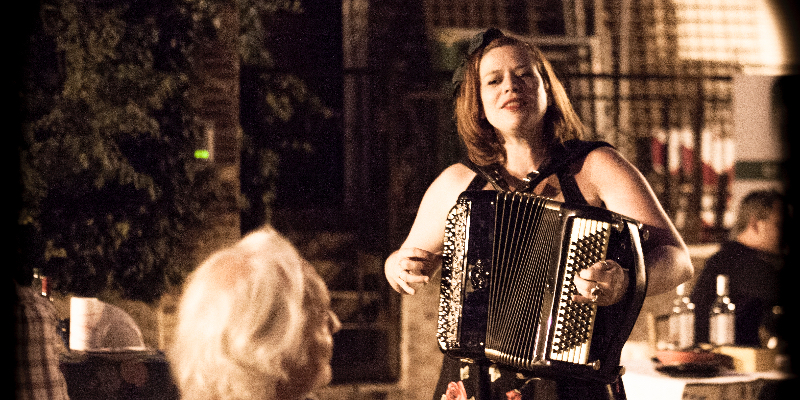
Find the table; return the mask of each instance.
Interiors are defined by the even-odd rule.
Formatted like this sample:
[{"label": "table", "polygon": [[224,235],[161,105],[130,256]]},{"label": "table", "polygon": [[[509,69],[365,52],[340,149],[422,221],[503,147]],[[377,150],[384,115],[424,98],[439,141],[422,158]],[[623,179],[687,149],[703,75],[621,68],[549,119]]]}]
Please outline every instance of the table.
[{"label": "table", "polygon": [[69,351],[61,356],[60,367],[67,383],[68,391],[71,400],[113,400],[117,399],[134,400],[176,400],[180,398],[179,391],[172,378],[167,360],[162,352],[154,350],[144,351],[96,352]]},{"label": "table", "polygon": [[676,400],[680,399],[693,400],[762,400],[775,398],[773,394],[777,389],[780,383],[792,378],[789,374],[775,371],[768,372],[746,373],[725,372],[719,376],[704,378],[674,377],[656,371],[653,363],[648,360],[629,360],[621,362],[625,367],[625,373],[622,377],[628,400]]}]

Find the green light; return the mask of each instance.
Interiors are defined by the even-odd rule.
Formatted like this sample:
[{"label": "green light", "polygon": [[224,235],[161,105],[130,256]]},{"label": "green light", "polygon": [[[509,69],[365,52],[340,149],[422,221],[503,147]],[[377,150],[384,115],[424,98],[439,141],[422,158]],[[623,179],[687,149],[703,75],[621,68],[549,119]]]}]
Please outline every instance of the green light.
[{"label": "green light", "polygon": [[198,159],[207,159],[210,157],[210,153],[208,150],[198,149],[200,150],[195,150],[194,155],[195,158]]}]

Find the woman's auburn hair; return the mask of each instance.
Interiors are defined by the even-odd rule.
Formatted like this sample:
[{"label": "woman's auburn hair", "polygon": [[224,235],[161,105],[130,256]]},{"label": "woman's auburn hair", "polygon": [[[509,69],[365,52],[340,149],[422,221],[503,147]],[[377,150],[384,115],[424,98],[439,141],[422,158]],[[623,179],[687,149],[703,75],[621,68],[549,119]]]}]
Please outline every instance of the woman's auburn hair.
[{"label": "woman's auburn hair", "polygon": [[456,93],[455,108],[455,116],[458,133],[466,147],[469,159],[476,164],[482,166],[505,163],[506,154],[502,137],[496,133],[485,117],[480,96],[480,86],[479,65],[483,57],[490,49],[506,46],[519,46],[527,50],[544,81],[547,94],[550,100],[543,119],[543,143],[549,143],[553,141],[563,142],[572,139],[581,139],[583,135],[583,125],[575,112],[563,86],[556,76],[552,67],[540,50],[530,43],[510,36],[500,36],[469,56],[465,63],[464,79]]}]

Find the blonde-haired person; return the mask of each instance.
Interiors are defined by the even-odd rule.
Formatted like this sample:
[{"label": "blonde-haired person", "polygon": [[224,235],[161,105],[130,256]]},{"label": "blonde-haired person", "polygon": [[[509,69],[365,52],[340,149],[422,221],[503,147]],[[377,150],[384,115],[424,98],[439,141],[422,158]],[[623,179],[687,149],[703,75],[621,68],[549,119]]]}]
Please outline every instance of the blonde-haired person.
[{"label": "blonde-haired person", "polygon": [[[535,46],[493,28],[482,32],[473,39],[464,64],[453,76],[457,84],[455,114],[458,132],[467,149],[469,161],[448,166],[434,181],[425,193],[410,231],[402,246],[387,258],[385,265],[386,279],[395,290],[404,294],[414,294],[416,285],[427,283],[440,266],[447,214],[464,190],[499,189],[511,191],[527,191],[559,201],[605,208],[643,222],[650,234],[643,250],[648,280],[648,294],[665,293],[690,278],[693,272],[688,249],[641,173],[608,143],[582,141],[583,128],[550,64]],[[549,386],[516,371],[485,365],[465,364],[446,356],[434,399],[507,399],[557,398],[562,399],[625,398],[621,383],[611,388],[563,380]],[[593,301],[600,306],[614,305],[622,299],[629,286],[628,277],[617,262],[606,260],[581,271],[574,282],[578,293],[573,300],[583,302]]]},{"label": "blonde-haired person", "polygon": [[183,399],[275,399],[288,400],[309,398],[312,391],[328,384],[331,379],[332,335],[341,327],[338,318],[331,310],[329,293],[323,281],[308,262],[301,257],[293,245],[271,227],[265,227],[246,236],[234,245],[214,253],[192,273],[186,284],[180,301],[177,326],[172,345],[167,354]]}]

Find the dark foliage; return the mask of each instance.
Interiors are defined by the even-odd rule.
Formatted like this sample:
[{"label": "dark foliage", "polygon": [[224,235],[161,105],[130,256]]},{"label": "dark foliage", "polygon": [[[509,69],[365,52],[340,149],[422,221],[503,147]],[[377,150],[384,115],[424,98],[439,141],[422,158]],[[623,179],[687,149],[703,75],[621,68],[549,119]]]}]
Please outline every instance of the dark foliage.
[{"label": "dark foliage", "polygon": [[203,202],[213,195],[211,172],[198,167],[193,157],[200,131],[193,125],[186,95],[193,43],[213,32],[205,11],[195,2],[176,0],[130,0],[126,1],[50,0],[42,3],[39,22],[31,39],[25,82],[24,142],[20,153],[24,204],[19,219],[22,232],[20,247],[26,269],[38,268],[53,278],[56,290],[90,297],[107,288],[117,289],[127,298],[149,301],[156,299],[167,285],[181,281],[187,270],[180,262],[180,242],[188,227],[203,217]]}]

